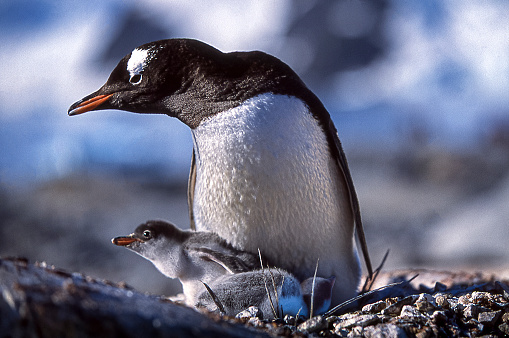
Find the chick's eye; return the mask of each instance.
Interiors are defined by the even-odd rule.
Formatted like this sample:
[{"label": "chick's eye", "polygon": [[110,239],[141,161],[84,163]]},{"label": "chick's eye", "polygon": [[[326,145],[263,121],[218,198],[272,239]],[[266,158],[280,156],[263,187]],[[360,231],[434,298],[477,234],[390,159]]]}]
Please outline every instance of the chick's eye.
[{"label": "chick's eye", "polygon": [[132,74],[129,80],[130,83],[133,84],[138,84],[140,83],[142,79],[142,75],[140,74],[134,74],[133,76]]},{"label": "chick's eye", "polygon": [[149,230],[145,230],[143,233],[143,236],[146,238],[150,238],[151,236],[151,232]]}]

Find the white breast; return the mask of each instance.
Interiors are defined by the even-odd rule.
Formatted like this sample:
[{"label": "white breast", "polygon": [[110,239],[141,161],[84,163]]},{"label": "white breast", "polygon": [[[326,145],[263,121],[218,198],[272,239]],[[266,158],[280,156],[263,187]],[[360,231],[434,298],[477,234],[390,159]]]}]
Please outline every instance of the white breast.
[{"label": "white breast", "polygon": [[320,270],[323,276],[337,275],[344,272],[337,269],[348,269],[355,274],[359,270],[353,250],[353,222],[348,197],[335,162],[330,153],[325,134],[306,106],[300,99],[283,95],[263,94],[249,100],[237,107],[205,119],[193,132],[197,170],[194,204],[197,230],[212,230],[239,248],[254,252],[259,248],[271,261],[301,277],[312,277],[317,258],[320,258]]}]

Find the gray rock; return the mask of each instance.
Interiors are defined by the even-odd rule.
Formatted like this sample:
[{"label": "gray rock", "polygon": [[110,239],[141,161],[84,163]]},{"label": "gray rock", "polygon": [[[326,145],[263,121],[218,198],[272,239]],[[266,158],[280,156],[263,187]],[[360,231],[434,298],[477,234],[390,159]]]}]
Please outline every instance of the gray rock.
[{"label": "gray rock", "polygon": [[467,319],[477,317],[477,315],[479,311],[478,306],[477,306],[473,304],[467,304],[463,310],[463,317]]},{"label": "gray rock", "polygon": [[437,293],[439,294],[434,295],[435,304],[439,307],[446,309],[450,308],[450,307],[447,295],[441,293]]},{"label": "gray rock", "polygon": [[362,309],[362,312],[369,313],[378,313],[383,310],[387,307],[387,303],[384,301],[382,300],[377,302],[365,305]]},{"label": "gray rock", "polygon": [[509,324],[507,323],[503,323],[498,326],[498,328],[499,330],[506,335],[509,335]]},{"label": "gray rock", "polygon": [[433,323],[437,325],[441,325],[447,322],[447,316],[445,312],[443,311],[436,311],[432,314],[431,319],[432,323]]},{"label": "gray rock", "polygon": [[394,324],[379,324],[377,325],[368,327],[363,329],[363,335],[368,338],[374,337],[372,338],[389,337],[393,337],[404,338],[408,336],[404,330],[400,327]]},{"label": "gray rock", "polygon": [[401,311],[400,316],[401,317],[405,317],[409,318],[413,317],[418,318],[424,318],[423,314],[415,307],[410,305],[404,305]]},{"label": "gray rock", "polygon": [[335,331],[339,332],[345,329],[351,328],[355,326],[363,326],[361,327],[372,325],[377,323],[381,321],[380,317],[376,315],[370,314],[365,314],[363,315],[354,315],[337,323],[334,326]]},{"label": "gray rock", "polygon": [[399,315],[404,305],[409,305],[413,304],[417,297],[416,295],[410,295],[412,296],[408,296],[389,306],[386,309],[382,310],[382,314],[385,315]]},{"label": "gray rock", "polygon": [[509,312],[505,312],[507,313],[504,313],[502,317],[502,321],[505,323],[509,323]]},{"label": "gray rock", "polygon": [[500,317],[502,311],[498,310],[500,311],[493,311],[483,312],[479,313],[478,317],[478,321],[483,324],[485,325],[489,325],[491,326],[495,324],[496,322]]},{"label": "gray rock", "polygon": [[470,301],[475,304],[480,305],[489,305],[493,298],[491,294],[487,292],[474,291],[470,296]]},{"label": "gray rock", "polygon": [[317,316],[307,320],[299,325],[298,325],[297,329],[302,332],[311,333],[320,331],[328,328],[329,323],[327,321],[323,316]]},{"label": "gray rock", "polygon": [[11,259],[0,259],[0,337],[15,337],[131,337],[154,336],[161,337],[244,337],[269,336],[264,332],[222,320],[217,320],[219,316],[209,316],[198,312],[193,309],[175,304],[159,297],[142,294],[132,289],[105,281],[98,280],[78,274],[71,274],[61,270],[33,265],[23,260]]},{"label": "gray rock", "polygon": [[242,311],[235,316],[235,318],[240,319],[250,318],[252,317],[263,318],[263,314],[261,310],[257,307],[256,306],[252,306],[247,309],[243,311]]},{"label": "gray rock", "polygon": [[437,306],[434,299],[430,294],[422,293],[421,293],[418,298],[414,304],[419,311],[424,312],[433,311]]}]

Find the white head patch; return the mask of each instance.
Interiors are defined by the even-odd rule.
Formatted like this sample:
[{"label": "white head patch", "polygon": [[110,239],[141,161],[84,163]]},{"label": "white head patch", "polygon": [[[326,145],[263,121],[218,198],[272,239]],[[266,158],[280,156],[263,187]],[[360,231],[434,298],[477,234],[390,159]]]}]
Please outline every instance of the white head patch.
[{"label": "white head patch", "polygon": [[127,70],[129,73],[131,77],[140,74],[146,66],[148,62],[151,58],[149,54],[149,50],[139,49],[137,48],[132,51],[131,56],[129,59],[127,63]]}]

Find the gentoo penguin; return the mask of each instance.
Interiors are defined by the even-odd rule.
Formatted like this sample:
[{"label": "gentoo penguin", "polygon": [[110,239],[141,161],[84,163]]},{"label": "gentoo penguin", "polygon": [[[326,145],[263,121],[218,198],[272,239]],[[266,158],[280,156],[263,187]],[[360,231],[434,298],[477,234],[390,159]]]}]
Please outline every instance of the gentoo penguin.
[{"label": "gentoo penguin", "polygon": [[195,306],[199,294],[206,290],[203,283],[211,283],[223,275],[251,271],[260,268],[260,260],[256,255],[235,249],[223,239],[211,232],[183,231],[167,221],[153,220],[139,225],[131,235],[118,237],[112,239],[113,244],[126,247],[153,263],[160,272],[171,278],[177,278],[181,281],[186,305]]},{"label": "gentoo penguin", "polygon": [[[266,319],[274,318],[274,311],[279,316],[286,314],[308,316],[311,296],[313,294],[315,314],[321,314],[329,309],[333,280],[317,277],[313,288],[313,278],[309,278],[301,283],[291,274],[283,270],[271,267],[261,268],[259,259],[256,255],[235,249],[213,232],[183,231],[167,221],[155,220],[139,225],[133,234],[112,239],[115,245],[124,246],[150,261],[164,274],[171,278],[179,278],[183,286],[185,303],[190,306],[205,308],[211,311],[221,312],[214,299],[203,283],[207,285],[220,302],[226,315],[233,316],[251,306],[258,306]],[[268,299],[267,292],[271,294],[272,305]]]},{"label": "gentoo penguin", "polygon": [[188,195],[192,229],[213,231],[241,250],[255,252],[259,249],[270,261],[301,279],[313,275],[316,261],[320,259],[319,276],[336,276],[332,302],[337,303],[355,295],[360,278],[360,266],[354,238],[355,228],[368,272],[372,271],[361,221],[358,201],[346,160],[334,124],[320,100],[310,91],[294,71],[279,59],[259,51],[224,53],[204,43],[190,39],[170,39],[147,43],[135,49],[121,60],[102,87],[71,106],[67,114],[78,115],[92,110],[117,109],[139,113],[166,114],[179,119],[191,128],[194,147],[192,156]]}]

